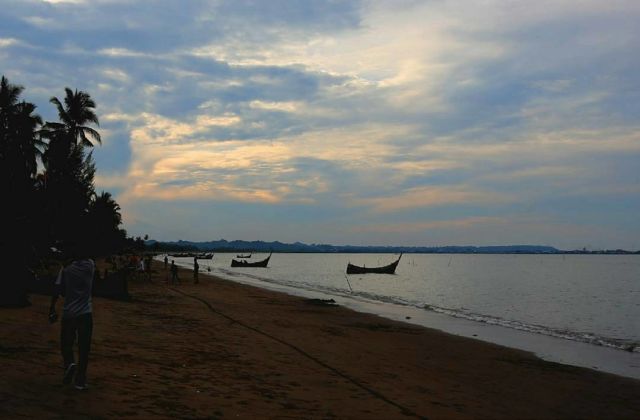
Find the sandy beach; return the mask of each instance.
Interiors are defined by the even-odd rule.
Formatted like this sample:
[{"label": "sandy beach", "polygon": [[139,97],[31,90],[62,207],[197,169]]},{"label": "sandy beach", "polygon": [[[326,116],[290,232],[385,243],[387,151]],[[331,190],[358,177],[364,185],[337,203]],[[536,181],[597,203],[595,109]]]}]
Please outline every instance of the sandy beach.
[{"label": "sandy beach", "polygon": [[320,301],[304,299],[201,275],[199,284],[193,284],[191,271],[180,269],[182,285],[167,285],[161,263],[157,263],[152,282],[134,281],[130,283],[131,302],[94,298],[94,336],[88,375],[90,390],[78,391],[61,383],[62,371],[59,349],[59,324],[50,325],[47,321],[49,297],[32,294],[32,306],[24,309],[0,309],[0,359],[4,370],[0,380],[1,418],[118,418],[385,418],[637,418],[640,411],[640,381],[599,372],[543,361],[528,353],[356,312]]}]

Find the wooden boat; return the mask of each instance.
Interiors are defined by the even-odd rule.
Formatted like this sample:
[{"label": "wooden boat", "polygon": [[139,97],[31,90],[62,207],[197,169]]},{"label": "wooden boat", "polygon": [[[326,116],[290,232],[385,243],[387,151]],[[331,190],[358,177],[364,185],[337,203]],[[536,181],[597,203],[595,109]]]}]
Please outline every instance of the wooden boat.
[{"label": "wooden boat", "polygon": [[239,261],[235,259],[232,259],[231,263],[231,267],[267,267],[269,260],[271,256],[271,252],[268,257],[265,259],[261,261],[253,262],[248,262],[244,260]]},{"label": "wooden boat", "polygon": [[378,267],[370,267],[358,266],[348,263],[346,273],[349,274],[364,274],[369,273],[390,274],[394,274],[397,266],[402,256],[402,252],[397,260],[389,265]]},{"label": "wooden boat", "polygon": [[245,255],[239,254],[237,254],[236,258],[251,258],[252,253],[250,253]]},{"label": "wooden boat", "polygon": [[173,254],[169,254],[170,257],[179,258],[192,257],[195,255],[191,253],[175,253]]},{"label": "wooden boat", "polygon": [[205,260],[214,258],[213,257],[214,253],[198,253],[184,252],[186,253],[181,253],[169,254],[169,256],[177,258],[190,258],[205,259]]}]

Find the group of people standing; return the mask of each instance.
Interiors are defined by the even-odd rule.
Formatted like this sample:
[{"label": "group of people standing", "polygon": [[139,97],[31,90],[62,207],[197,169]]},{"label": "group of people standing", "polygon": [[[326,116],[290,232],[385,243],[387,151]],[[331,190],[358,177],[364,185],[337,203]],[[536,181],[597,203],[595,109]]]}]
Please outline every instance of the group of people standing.
[{"label": "group of people standing", "polygon": [[[170,284],[179,284],[180,280],[178,274],[178,268],[176,264],[175,265],[175,260],[171,260],[170,268],[171,278]],[[199,265],[196,257],[193,257],[193,264],[194,266],[193,271],[194,283],[197,284],[199,283]],[[165,255],[164,260],[164,268],[166,273],[168,266],[168,257],[169,256]],[[167,283],[169,283],[169,278],[167,272]]]}]

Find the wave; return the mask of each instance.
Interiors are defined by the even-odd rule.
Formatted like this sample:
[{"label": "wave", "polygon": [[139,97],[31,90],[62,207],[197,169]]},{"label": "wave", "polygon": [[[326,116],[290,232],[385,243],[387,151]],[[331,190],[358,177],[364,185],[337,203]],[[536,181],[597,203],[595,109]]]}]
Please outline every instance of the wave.
[{"label": "wave", "polygon": [[579,332],[554,328],[535,324],[530,324],[515,320],[511,320],[483,314],[474,313],[466,310],[446,308],[428,304],[423,304],[423,309],[439,313],[458,318],[466,319],[491,325],[497,325],[522,331],[550,336],[565,339],[632,352],[640,353],[640,343],[629,340],[609,338],[588,332]]}]

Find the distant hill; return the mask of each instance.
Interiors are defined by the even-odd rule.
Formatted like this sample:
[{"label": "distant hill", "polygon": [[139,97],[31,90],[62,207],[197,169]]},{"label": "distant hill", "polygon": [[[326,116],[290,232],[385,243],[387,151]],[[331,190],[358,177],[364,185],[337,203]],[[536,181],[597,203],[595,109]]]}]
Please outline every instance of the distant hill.
[{"label": "distant hill", "polygon": [[147,245],[160,251],[212,251],[223,252],[227,251],[234,252],[242,251],[267,252],[319,253],[442,253],[446,254],[459,253],[494,254],[516,253],[523,254],[549,254],[562,253],[562,251],[550,246],[528,245],[490,246],[454,246],[432,247],[386,246],[355,246],[347,245],[341,246],[326,244],[306,244],[299,242],[291,243],[255,241],[242,241],[238,240],[230,241],[222,239],[215,241],[202,242],[182,241],[159,242],[154,240],[147,241]]}]

